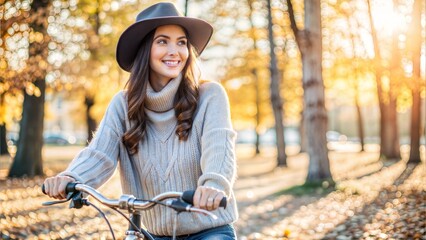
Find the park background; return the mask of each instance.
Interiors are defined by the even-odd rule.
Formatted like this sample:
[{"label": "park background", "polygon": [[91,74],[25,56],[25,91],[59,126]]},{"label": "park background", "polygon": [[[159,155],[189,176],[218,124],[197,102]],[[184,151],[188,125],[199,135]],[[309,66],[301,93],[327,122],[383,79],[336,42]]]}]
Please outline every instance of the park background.
[{"label": "park background", "polygon": [[[187,0],[174,2],[188,16],[201,18],[213,24],[215,31],[211,41],[199,60],[203,78],[220,82],[228,92],[234,129],[238,132],[237,144],[238,178],[235,186],[240,215],[236,228],[241,239],[425,239],[426,216],[425,171],[425,64],[425,0],[292,0]],[[129,75],[119,68],[115,60],[116,43],[121,32],[132,23],[140,9],[160,1],[62,0],[0,0],[0,236],[5,239],[110,238],[101,219],[92,211],[70,211],[65,207],[41,208],[41,202],[47,201],[38,188],[44,178],[62,171],[77,152],[89,141],[113,95],[124,87]],[[101,190],[117,198],[119,184],[115,175],[109,187]],[[115,227],[123,233],[125,223],[113,216]],[[100,230],[82,227],[83,223],[99,226]]]}]

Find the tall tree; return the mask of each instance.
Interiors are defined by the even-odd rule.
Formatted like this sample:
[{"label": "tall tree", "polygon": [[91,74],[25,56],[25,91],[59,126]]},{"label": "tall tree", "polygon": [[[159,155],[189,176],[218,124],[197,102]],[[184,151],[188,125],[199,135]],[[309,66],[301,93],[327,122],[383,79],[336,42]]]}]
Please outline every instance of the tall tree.
[{"label": "tall tree", "polygon": [[[8,59],[6,56],[16,56],[16,49],[13,49],[11,53],[9,50],[6,43],[12,36],[16,42],[19,42],[19,36],[23,37],[23,33],[27,31],[25,26],[30,20],[28,10],[23,9],[23,5],[16,1],[11,1],[6,4],[0,1],[0,52],[3,52],[0,55],[0,155],[8,154],[7,140],[6,136],[7,128],[6,126],[11,117],[8,108],[10,108],[5,101],[6,95],[14,95],[18,89],[22,89],[24,82],[23,77],[17,76],[19,72],[10,67]],[[18,43],[15,46],[20,44]]]},{"label": "tall tree", "polygon": [[43,175],[42,158],[43,131],[45,94],[46,84],[45,79],[48,65],[47,61],[48,45],[50,38],[47,32],[49,9],[51,2],[50,0],[32,0],[30,14],[32,20],[29,25],[31,30],[30,35],[29,54],[28,64],[30,69],[27,76],[34,79],[35,90],[32,92],[24,91],[24,98],[22,118],[20,124],[19,139],[15,158],[8,175],[10,177],[15,177]]},{"label": "tall tree", "polygon": [[395,96],[393,92],[385,92],[383,86],[382,79],[384,75],[384,68],[382,65],[383,60],[380,51],[379,42],[376,29],[374,25],[372,10],[370,0],[367,0],[370,30],[373,42],[374,54],[375,52],[374,61],[375,73],[377,92],[378,99],[380,112],[380,154],[381,158],[387,159],[394,158],[400,158],[399,153],[399,143],[397,139],[398,135],[397,128],[395,128],[396,124],[396,100]]},{"label": "tall tree", "polygon": [[271,101],[275,122],[275,128],[277,144],[277,166],[287,166],[287,157],[285,151],[284,129],[283,120],[283,106],[282,99],[280,93],[280,74],[278,68],[277,59],[275,53],[275,43],[273,31],[273,24],[272,15],[271,0],[267,0],[268,20],[268,37],[270,49],[270,70],[271,80],[270,87]]},{"label": "tall tree", "polygon": [[420,94],[421,78],[420,64],[421,54],[421,46],[422,42],[421,35],[422,30],[421,23],[421,11],[424,7],[421,0],[415,0],[412,9],[412,16],[411,34],[410,38],[412,39],[412,58],[413,70],[411,90],[412,96],[411,122],[410,129],[410,137],[411,143],[409,161],[411,163],[421,163],[420,153],[420,149],[421,121],[421,98]]},{"label": "tall tree", "polygon": [[[401,159],[400,152],[399,133],[398,129],[397,112],[397,96],[398,88],[397,84],[399,79],[403,78],[402,70],[401,65],[401,56],[400,51],[398,47],[400,30],[394,26],[392,34],[391,53],[391,57],[389,69],[390,74],[389,83],[390,88],[387,95],[388,100],[388,104],[386,104],[387,109],[386,124],[386,132],[387,136],[384,141],[390,141],[384,145],[383,153],[386,157],[390,159]],[[395,16],[398,11],[398,0],[393,0],[393,12]]]},{"label": "tall tree", "polygon": [[[253,66],[252,70],[252,74],[254,79],[255,101],[256,110],[255,121],[255,131],[256,135],[255,146],[255,154],[259,154],[260,152],[260,135],[259,131],[260,127],[260,114],[261,114],[260,110],[261,106],[260,101],[261,103],[260,92],[260,81],[257,66]],[[248,5],[250,10],[250,17],[249,15],[251,37],[253,40],[253,50],[256,55],[258,51],[257,46],[257,36],[255,33],[254,17],[253,0],[247,0]]]},{"label": "tall tree", "polygon": [[[345,8],[342,12],[344,15],[348,24],[349,34],[353,56],[352,59],[354,66],[353,71],[354,69],[354,78],[353,82],[355,94],[354,98],[354,102],[356,110],[358,130],[358,136],[360,140],[361,149],[360,150],[362,153],[365,149],[364,139],[365,137],[363,119],[360,103],[360,90],[359,86],[360,76],[359,56],[357,54],[356,48],[359,41],[355,32],[359,27],[359,23],[355,18],[351,19],[351,14],[349,14],[355,10],[353,8],[349,9]],[[352,19],[356,22],[356,26],[352,23]],[[343,5],[348,7],[348,5]]]},{"label": "tall tree", "polygon": [[[100,39],[99,32],[101,25],[100,15],[102,6],[101,1],[97,0],[98,1],[89,1],[84,4],[94,4],[94,12],[89,15],[89,20],[92,30],[94,34],[90,35],[89,49],[91,53],[91,61],[93,61],[96,68],[99,68],[100,62],[100,51],[99,53],[101,47],[99,39]],[[87,143],[90,142],[93,137],[93,133],[96,131],[97,125],[96,121],[91,114],[91,110],[95,103],[95,93],[93,89],[89,89],[85,88],[85,100],[84,102],[86,106],[87,137],[88,135]],[[95,77],[96,80],[96,76],[91,76]]]},{"label": "tall tree", "polygon": [[326,138],[327,122],[327,114],[325,108],[324,85],[322,75],[322,42],[321,19],[321,0],[304,0],[304,29],[300,30],[296,24],[294,12],[291,0],[287,0],[287,3],[291,26],[295,36],[297,44],[301,53],[303,69],[303,77],[302,77],[304,93],[304,126],[308,142],[307,147],[307,151],[309,155],[309,164],[306,182],[328,181],[333,182],[330,168]]}]

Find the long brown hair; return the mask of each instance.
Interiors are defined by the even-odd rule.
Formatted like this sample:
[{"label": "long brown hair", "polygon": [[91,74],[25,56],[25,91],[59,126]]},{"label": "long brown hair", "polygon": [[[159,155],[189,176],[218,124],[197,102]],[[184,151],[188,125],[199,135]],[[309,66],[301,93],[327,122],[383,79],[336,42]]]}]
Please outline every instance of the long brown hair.
[{"label": "long brown hair", "polygon": [[[152,45],[155,29],[145,36],[132,66],[129,79],[126,84],[127,88],[128,116],[129,121],[132,122],[132,127],[125,132],[122,138],[123,142],[131,154],[136,154],[138,151],[138,144],[144,137],[146,133],[147,118],[144,107],[145,105],[147,87],[149,80],[150,67],[149,62]],[[189,55],[185,66],[182,71],[182,80],[178,88],[174,101],[175,115],[178,121],[176,132],[180,140],[187,141],[193,122],[193,116],[197,107],[199,97],[199,93],[197,80],[199,76],[195,76],[196,62],[195,63],[196,53],[188,40],[188,45]]]}]

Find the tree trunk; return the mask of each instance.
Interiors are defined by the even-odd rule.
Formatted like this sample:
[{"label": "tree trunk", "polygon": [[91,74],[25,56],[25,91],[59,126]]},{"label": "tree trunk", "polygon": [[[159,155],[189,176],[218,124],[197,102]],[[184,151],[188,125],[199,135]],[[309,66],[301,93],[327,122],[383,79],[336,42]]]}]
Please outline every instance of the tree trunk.
[{"label": "tree trunk", "polygon": [[361,150],[359,151],[363,152],[365,151],[364,144],[365,146],[364,140],[365,136],[364,135],[364,128],[362,115],[361,108],[359,104],[358,97],[358,89],[355,91],[357,91],[355,103],[357,115],[358,131],[358,135],[360,139]]},{"label": "tree trunk", "polygon": [[256,69],[253,69],[253,74],[255,81],[256,102],[256,112],[255,121],[256,119],[255,128],[256,135],[255,146],[255,153],[257,156],[260,152],[260,135],[259,131],[260,125],[260,96],[259,81],[257,71]]},{"label": "tree trunk", "polygon": [[188,16],[188,10],[189,0],[185,0],[184,15],[184,16]]},{"label": "tree trunk", "polygon": [[[258,73],[255,65],[252,70],[252,74],[254,78],[254,83],[256,98],[255,102],[256,106],[255,127],[256,136],[255,145],[255,155],[258,155],[260,152],[260,135],[259,131],[260,125],[260,106],[261,102],[260,95],[260,90]],[[253,33],[251,37],[253,40],[253,49],[257,57],[257,37],[255,33],[254,35],[255,26],[254,28],[253,17],[253,11],[252,0],[248,0],[247,2],[250,10],[250,20],[251,32]]]},{"label": "tree trunk", "polygon": [[[96,9],[95,13],[91,17],[95,20],[92,26],[96,36],[95,44],[91,47],[91,56],[92,60],[96,63],[95,66],[99,67],[101,60],[100,51],[99,47],[100,43],[99,39],[101,38],[99,31],[102,24],[101,23],[100,15],[102,10],[102,5],[100,0],[96,0]],[[97,127],[97,123],[90,113],[91,109],[95,103],[95,93],[96,89],[86,89],[85,94],[86,115],[87,131],[87,140],[86,144],[88,145],[92,139]]]},{"label": "tree trunk", "polygon": [[1,124],[0,125],[0,155],[7,155],[9,154],[7,142],[6,131],[6,125],[7,124],[3,123]]},{"label": "tree trunk", "polygon": [[411,37],[413,40],[412,58],[413,66],[412,94],[413,104],[412,103],[411,115],[410,138],[410,150],[409,163],[421,163],[420,152],[421,112],[421,100],[420,91],[421,75],[420,70],[421,48],[421,35],[419,34],[421,31],[421,9],[425,8],[420,5],[422,5],[421,0],[415,0],[413,6],[413,19]]},{"label": "tree trunk", "polygon": [[[6,114],[7,113],[3,112],[1,113],[0,114],[0,155],[8,155],[9,153],[8,149],[6,132],[7,130],[6,128],[5,117],[1,116]],[[0,109],[5,109],[3,108],[4,104],[4,93],[3,93],[1,94],[0,95]],[[4,120],[1,120],[2,119]]]},{"label": "tree trunk", "polygon": [[380,141],[382,142],[381,151],[381,155],[386,159],[401,159],[400,154],[400,150],[398,132],[397,118],[396,103],[396,98],[389,95],[389,104],[384,104],[385,112],[385,117],[383,122],[384,126],[383,128],[384,134],[384,139]]},{"label": "tree trunk", "polygon": [[[400,152],[399,136],[397,116],[397,92],[398,86],[396,86],[396,83],[401,76],[398,72],[402,72],[401,67],[401,58],[398,47],[398,37],[399,33],[397,28],[394,28],[393,31],[391,51],[392,51],[391,57],[390,72],[390,89],[388,93],[389,102],[387,105],[387,111],[386,122],[387,122],[385,131],[389,133],[389,137],[386,141],[386,145],[383,153],[386,158],[391,159],[401,159]],[[396,12],[398,11],[398,2],[395,0],[393,2],[393,11]]]},{"label": "tree trunk", "polygon": [[321,19],[321,0],[304,0],[305,16],[305,30],[307,34],[307,45],[302,56],[303,76],[304,102],[305,115],[304,120],[304,125],[306,130],[308,143],[308,152],[310,159],[308,171],[307,182],[327,180],[332,180],[329,163],[326,137],[327,125],[327,114],[325,109],[324,86],[322,76],[322,42]]},{"label": "tree trunk", "polygon": [[[387,104],[384,97],[385,93],[383,92],[382,81],[383,71],[382,60],[379,47],[379,43],[377,35],[372,16],[371,5],[370,0],[367,0],[369,19],[373,43],[375,55],[374,59],[375,65],[375,72],[377,91],[379,105],[380,111],[380,157],[386,159],[392,159],[396,158],[400,159],[400,153],[397,123],[396,103],[396,99],[392,92],[387,95],[388,99]],[[394,55],[394,61],[398,61]]]},{"label": "tree trunk", "polygon": [[285,148],[284,132],[283,119],[283,105],[282,100],[280,94],[280,78],[278,69],[276,56],[274,51],[275,47],[275,44],[273,36],[273,32],[272,25],[273,27],[272,17],[271,0],[267,0],[268,18],[268,34],[270,49],[270,63],[271,85],[270,83],[271,100],[274,116],[275,122],[275,126],[277,145],[277,166],[282,167],[287,166]]},{"label": "tree trunk", "polygon": [[324,86],[322,75],[322,42],[321,19],[321,0],[304,0],[304,8],[305,18],[304,20],[305,30],[299,30],[296,24],[294,13],[291,0],[287,0],[288,12],[289,12],[291,28],[294,33],[302,58],[302,63],[303,77],[302,77],[304,93],[303,124],[307,141],[307,150],[309,157],[309,164],[306,182],[328,181],[334,184],[331,174],[328,153],[326,136],[327,126],[327,115],[325,107]]},{"label": "tree trunk", "polygon": [[[360,104],[359,103],[359,96],[360,90],[358,81],[359,82],[360,81],[359,76],[359,65],[357,60],[356,45],[356,36],[353,31],[350,31],[351,45],[352,50],[353,54],[354,70],[354,79],[353,83],[355,91],[354,101],[356,109],[357,120],[358,130],[358,136],[360,140],[360,143],[361,147],[360,151],[363,152],[365,151],[364,134],[364,130],[363,117]],[[348,28],[351,29],[355,29],[359,28],[359,23],[358,26],[352,26],[350,17],[350,13],[345,11],[345,16],[348,23]]]},{"label": "tree trunk", "polygon": [[86,113],[87,130],[88,137],[87,141],[87,145],[91,141],[96,130],[97,126],[97,124],[94,118],[91,116],[90,111],[94,104],[94,97],[86,95],[85,97]]},{"label": "tree trunk", "polygon": [[33,95],[24,94],[23,112],[20,124],[19,140],[18,141],[17,152],[8,175],[10,177],[25,177],[23,176],[32,177],[38,175],[43,175],[42,157],[43,135],[44,104],[45,100],[45,90],[46,84],[44,78],[35,81],[34,85],[40,89],[41,95],[37,97]]},{"label": "tree trunk", "polygon": [[31,74],[28,74],[34,78],[34,84],[40,92],[39,96],[35,94],[30,95],[24,91],[24,99],[22,117],[20,124],[20,128],[17,152],[8,175],[8,177],[17,177],[43,175],[42,158],[43,134],[44,111],[45,93],[46,85],[45,78],[47,70],[40,62],[43,61],[47,64],[47,56],[48,52],[47,47],[50,39],[47,33],[47,26],[48,10],[50,6],[50,0],[33,0],[30,12],[31,16],[37,15],[37,17],[29,26],[32,31],[39,33],[44,37],[42,41],[36,41],[30,42],[29,49],[29,70]]}]

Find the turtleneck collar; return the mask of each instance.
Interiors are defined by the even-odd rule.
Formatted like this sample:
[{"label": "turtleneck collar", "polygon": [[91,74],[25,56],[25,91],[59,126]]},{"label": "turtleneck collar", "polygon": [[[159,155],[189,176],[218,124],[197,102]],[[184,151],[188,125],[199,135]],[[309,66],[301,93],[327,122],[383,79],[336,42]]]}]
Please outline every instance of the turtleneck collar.
[{"label": "turtleneck collar", "polygon": [[169,81],[166,86],[158,92],[154,90],[149,82],[148,83],[146,94],[147,94],[145,103],[145,107],[149,110],[156,112],[165,112],[173,109],[174,105],[174,99],[179,86],[182,79],[181,73],[179,76]]}]

